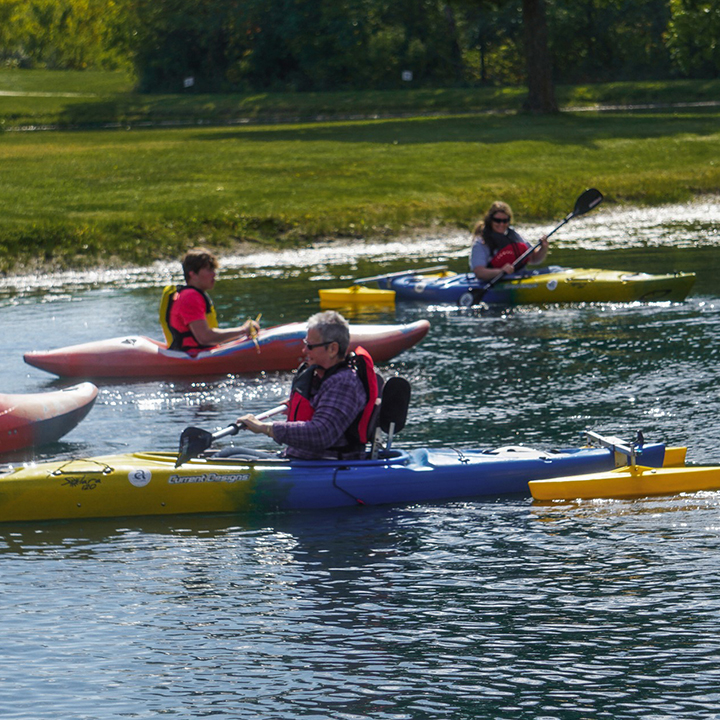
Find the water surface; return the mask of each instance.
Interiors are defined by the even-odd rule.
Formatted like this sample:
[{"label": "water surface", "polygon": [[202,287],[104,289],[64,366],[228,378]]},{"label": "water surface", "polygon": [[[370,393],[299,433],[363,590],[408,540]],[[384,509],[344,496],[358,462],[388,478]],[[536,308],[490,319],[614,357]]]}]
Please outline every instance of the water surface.
[{"label": "water surface", "polygon": [[[671,498],[537,505],[527,498],[489,499],[396,508],[361,508],[328,513],[150,518],[3,525],[0,529],[1,715],[7,718],[243,718],[529,718],[708,718],[720,715],[719,493],[701,493]],[[408,425],[396,442],[406,447],[432,446],[479,447],[522,443],[546,448],[579,443],[585,428],[630,438],[640,428],[648,439],[688,445],[691,462],[720,462],[720,427],[717,421],[720,317],[717,204],[595,214],[573,221],[554,237],[552,263],[659,272],[694,270],[698,281],[686,303],[473,309],[405,305],[352,318],[356,322],[407,322],[427,316],[433,327],[423,343],[380,369],[410,378],[414,392]],[[0,383],[3,392],[38,392],[67,384],[22,363],[22,352],[126,334],[160,335],[156,312],[161,286],[177,276],[172,266],[158,265],[148,270],[69,274],[42,278],[5,278],[0,287],[0,332],[4,349]],[[271,408],[288,393],[289,372],[176,381],[99,381],[99,398],[89,417],[59,443],[12,459],[16,461],[150,449],[175,449],[181,430],[189,424],[215,429],[244,412]],[[302,319],[318,309],[317,291],[359,276],[444,262],[463,270],[468,239],[461,234],[406,242],[324,247],[227,259],[213,297],[226,324],[263,312],[264,325]],[[252,436],[251,445],[268,448],[268,438]],[[549,228],[521,228],[533,238]]]}]

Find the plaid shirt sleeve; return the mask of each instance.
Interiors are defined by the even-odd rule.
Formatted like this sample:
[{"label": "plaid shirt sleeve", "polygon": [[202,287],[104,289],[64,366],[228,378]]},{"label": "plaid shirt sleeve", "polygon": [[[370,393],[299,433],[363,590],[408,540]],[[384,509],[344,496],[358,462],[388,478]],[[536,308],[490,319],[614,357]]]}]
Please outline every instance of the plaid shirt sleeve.
[{"label": "plaid shirt sleeve", "polygon": [[310,400],[315,412],[309,421],[277,422],[273,423],[273,434],[277,443],[289,445],[285,454],[295,457],[309,459],[321,457],[326,450],[341,443],[345,431],[365,406],[367,399],[362,383],[355,373],[349,369],[338,372],[323,382],[318,393]]}]

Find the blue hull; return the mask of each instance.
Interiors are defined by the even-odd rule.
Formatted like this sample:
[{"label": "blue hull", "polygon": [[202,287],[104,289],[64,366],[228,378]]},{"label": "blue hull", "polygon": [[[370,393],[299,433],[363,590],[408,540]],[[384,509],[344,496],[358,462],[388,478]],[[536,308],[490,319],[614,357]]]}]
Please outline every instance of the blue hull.
[{"label": "blue hull", "polygon": [[[480,282],[471,272],[443,277],[427,277],[411,275],[392,279],[382,279],[377,281],[380,288],[395,291],[397,300],[445,304],[460,304],[460,298],[470,292],[479,291],[486,284]],[[510,291],[498,284],[483,295],[482,302],[489,303],[509,304],[513,301]],[[526,273],[509,276],[507,278],[531,277]],[[535,275],[544,272],[539,271]]]},{"label": "blue hull", "polygon": [[[545,452],[524,448],[512,448],[490,451],[470,450],[423,449],[400,453],[398,457],[388,461],[356,461],[340,465],[334,462],[293,462],[291,467],[279,472],[274,489],[261,500],[266,509],[318,509],[358,505],[389,505],[490,496],[517,495],[530,496],[528,482],[533,480],[608,471],[615,467],[615,454],[606,448],[587,448]],[[662,467],[665,453],[665,444],[648,444],[637,460],[650,467]]]}]

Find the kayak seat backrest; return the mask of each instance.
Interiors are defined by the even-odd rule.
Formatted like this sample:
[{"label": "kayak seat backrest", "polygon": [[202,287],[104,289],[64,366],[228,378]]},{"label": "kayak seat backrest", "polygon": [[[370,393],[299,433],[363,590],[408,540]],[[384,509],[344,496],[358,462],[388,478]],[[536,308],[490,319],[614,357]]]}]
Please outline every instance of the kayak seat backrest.
[{"label": "kayak seat backrest", "polygon": [[383,389],[381,409],[378,423],[380,428],[387,434],[400,432],[405,427],[411,392],[410,384],[406,379],[396,376],[387,381]]},{"label": "kayak seat backrest", "polygon": [[168,285],[164,287],[159,308],[159,319],[168,349],[174,340],[169,326],[168,317],[171,300],[177,291],[177,285]]},{"label": "kayak seat backrest", "polygon": [[371,451],[371,458],[378,458],[380,443],[380,431],[386,433],[388,440],[385,450],[389,451],[392,442],[393,436],[404,428],[406,422],[411,390],[409,382],[403,378],[395,376],[389,379],[385,384],[382,391],[381,399],[374,429],[373,443]]},{"label": "kayak seat backrest", "polygon": [[367,425],[367,437],[369,441],[372,441],[375,435],[378,425],[384,385],[384,380],[380,373],[376,371],[377,387],[377,391],[378,395]]}]

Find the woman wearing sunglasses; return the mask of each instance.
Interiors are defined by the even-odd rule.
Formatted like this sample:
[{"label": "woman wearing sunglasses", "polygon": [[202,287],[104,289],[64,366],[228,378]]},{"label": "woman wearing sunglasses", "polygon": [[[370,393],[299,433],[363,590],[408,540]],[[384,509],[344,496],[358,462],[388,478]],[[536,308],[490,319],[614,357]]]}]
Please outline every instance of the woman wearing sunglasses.
[{"label": "woman wearing sunglasses", "polygon": [[547,235],[541,238],[541,245],[520,264],[512,265],[530,246],[512,226],[512,210],[507,203],[495,200],[483,218],[474,228],[474,239],[470,255],[470,268],[479,280],[486,282],[501,274],[511,274],[527,264],[539,264],[544,260],[548,251]]},{"label": "woman wearing sunglasses", "polygon": [[288,420],[281,422],[262,422],[253,415],[242,416],[237,421],[252,432],[265,434],[277,442],[286,446],[283,456],[303,459],[330,458],[350,459],[364,457],[368,423],[378,395],[377,381],[371,356],[360,346],[352,353],[348,353],[350,338],[349,325],[343,316],[334,311],[325,311],[309,317],[304,346],[306,360],[293,381],[288,407]]}]

